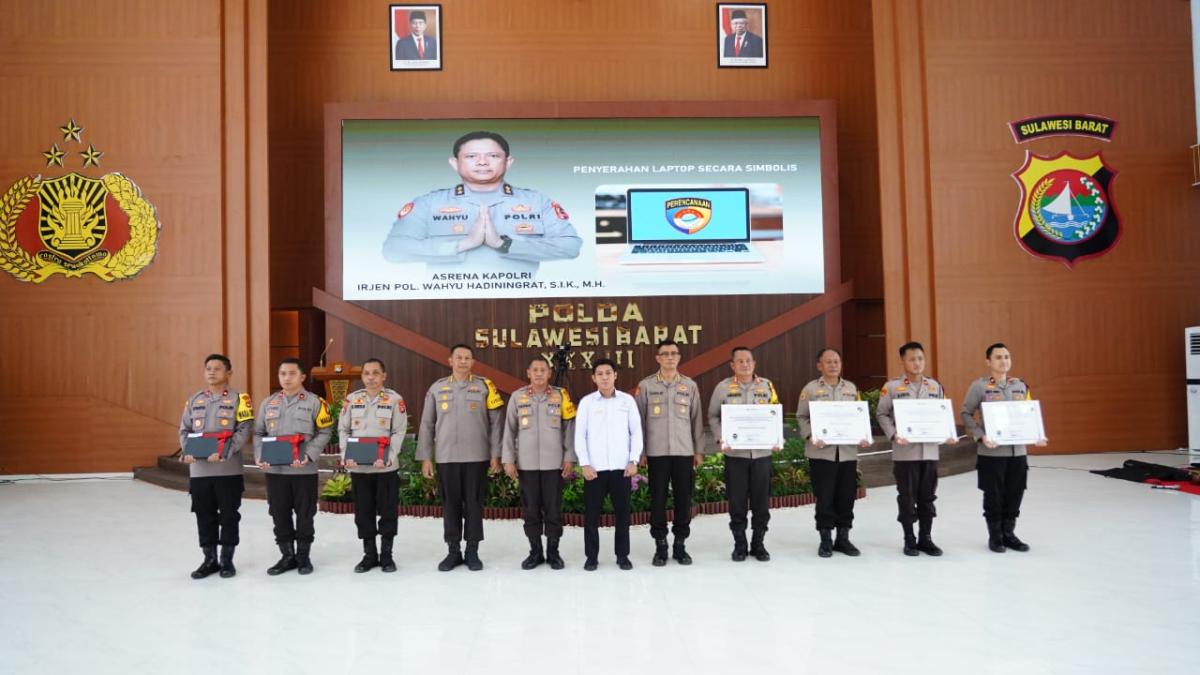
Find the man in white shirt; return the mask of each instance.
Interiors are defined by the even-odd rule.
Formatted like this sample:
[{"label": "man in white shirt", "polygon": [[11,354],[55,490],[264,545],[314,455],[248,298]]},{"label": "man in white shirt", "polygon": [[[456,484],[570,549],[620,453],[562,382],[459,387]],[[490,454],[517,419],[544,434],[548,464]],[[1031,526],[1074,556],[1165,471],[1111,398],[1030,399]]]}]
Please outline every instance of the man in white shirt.
[{"label": "man in white shirt", "polygon": [[611,359],[598,359],[593,366],[593,380],[599,390],[582,398],[578,407],[575,430],[575,450],[585,481],[584,491],[585,513],[585,570],[593,571],[598,567],[599,537],[599,523],[604,497],[611,497],[615,520],[614,547],[618,565],[623,570],[633,569],[629,558],[630,478],[637,473],[637,467],[643,448],[643,432],[636,402],[632,395],[616,390],[617,366]]}]

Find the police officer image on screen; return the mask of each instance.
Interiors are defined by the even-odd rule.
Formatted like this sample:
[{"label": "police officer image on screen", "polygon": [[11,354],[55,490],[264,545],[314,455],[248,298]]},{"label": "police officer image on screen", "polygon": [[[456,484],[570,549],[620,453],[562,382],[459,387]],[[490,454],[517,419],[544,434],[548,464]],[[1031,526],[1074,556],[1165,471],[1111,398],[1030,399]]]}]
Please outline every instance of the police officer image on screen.
[{"label": "police officer image on screen", "polygon": [[[890,380],[881,388],[876,413],[876,419],[885,436],[892,440],[893,473],[897,486],[898,520],[902,525],[904,540],[903,551],[906,556],[916,556],[922,552],[932,556],[941,556],[943,552],[931,539],[932,524],[936,514],[935,502],[938,479],[939,443],[911,443],[898,432],[895,421],[893,401],[897,399],[935,399],[946,398],[944,389],[939,382],[924,375],[926,360],[924,348],[919,342],[908,342],[898,349],[904,372],[902,377]],[[919,523],[919,536],[913,533],[914,520]],[[953,444],[957,439],[947,438],[945,444]]]},{"label": "police officer image on screen", "polygon": [[[1028,384],[1019,379],[1008,375],[1012,365],[1010,350],[1002,343],[995,343],[986,348],[985,356],[990,375],[974,380],[964,398],[960,415],[967,433],[977,442],[977,486],[983,493],[983,514],[987,525],[989,550],[1000,554],[1009,549],[1021,552],[1028,552],[1031,548],[1015,535],[1015,528],[1027,483],[1028,466],[1026,445],[1001,445],[988,435],[982,419],[981,406],[983,402],[1033,400]],[[1036,445],[1045,446],[1047,440],[1041,439]]]},{"label": "police officer image on screen", "polygon": [[536,272],[542,261],[577,258],[582,241],[561,205],[535,190],[514,187],[504,180],[514,161],[506,138],[494,132],[476,131],[465,135],[454,142],[449,163],[462,180],[453,188],[437,190],[418,197],[401,208],[383,247],[383,258],[394,263],[426,262],[430,270]]},{"label": "police officer image on screen", "polygon": [[[240,506],[244,489],[242,450],[253,430],[253,411],[249,395],[229,388],[232,371],[231,361],[223,354],[209,354],[204,361],[204,376],[206,387],[192,395],[185,404],[179,427],[180,447],[185,448],[190,440],[207,437],[216,439],[217,449],[205,458],[198,458],[185,452],[181,460],[189,466],[189,489],[192,510],[196,518],[200,544],[204,557],[202,564],[190,574],[193,579],[202,579],[218,572],[223,579],[236,575],[233,559],[235,549],[239,542]],[[217,543],[221,546],[219,563],[217,556]]]}]

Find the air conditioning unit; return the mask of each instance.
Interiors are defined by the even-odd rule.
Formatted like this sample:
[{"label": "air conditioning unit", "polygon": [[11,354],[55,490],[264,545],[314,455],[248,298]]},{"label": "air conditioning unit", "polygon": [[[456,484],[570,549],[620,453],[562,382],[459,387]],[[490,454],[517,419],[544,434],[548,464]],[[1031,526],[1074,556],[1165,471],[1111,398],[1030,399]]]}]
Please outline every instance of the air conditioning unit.
[{"label": "air conditioning unit", "polygon": [[1185,359],[1188,423],[1188,437],[1189,459],[1194,464],[1200,462],[1200,326],[1185,329]]}]

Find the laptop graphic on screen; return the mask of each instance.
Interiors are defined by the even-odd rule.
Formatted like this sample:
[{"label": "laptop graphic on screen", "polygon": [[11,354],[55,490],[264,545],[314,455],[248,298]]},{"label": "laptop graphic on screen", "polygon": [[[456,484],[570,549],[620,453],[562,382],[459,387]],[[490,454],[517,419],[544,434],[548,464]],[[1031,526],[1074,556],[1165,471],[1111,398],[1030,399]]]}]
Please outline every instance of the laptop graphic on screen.
[{"label": "laptop graphic on screen", "polygon": [[627,190],[628,240],[631,246],[619,260],[620,264],[723,263],[760,263],[766,259],[750,242],[749,190],[745,188],[704,188],[685,188],[653,189],[634,188]]}]

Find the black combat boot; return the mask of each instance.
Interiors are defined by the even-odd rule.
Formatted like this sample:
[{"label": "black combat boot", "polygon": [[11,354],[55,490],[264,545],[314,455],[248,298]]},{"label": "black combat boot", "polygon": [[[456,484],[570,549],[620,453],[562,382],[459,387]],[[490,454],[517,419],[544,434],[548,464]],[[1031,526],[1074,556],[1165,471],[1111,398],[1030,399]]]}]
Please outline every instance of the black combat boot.
[{"label": "black combat boot", "polygon": [[751,555],[757,560],[761,562],[765,562],[770,560],[770,554],[765,548],[764,543],[765,535],[764,531],[755,530],[752,538],[750,550]]},{"label": "black combat boot", "polygon": [[736,562],[741,562],[746,560],[748,551],[747,542],[744,530],[733,532],[734,542],[734,547],[731,556],[732,560]]},{"label": "black combat boot", "polygon": [[930,556],[941,556],[944,552],[931,540],[932,518],[922,518],[919,523],[919,536],[917,546],[918,550]]},{"label": "black combat boot", "polygon": [[661,567],[666,565],[668,557],[668,544],[666,538],[655,539],[655,553],[652,559],[652,566]]},{"label": "black combat boot", "polygon": [[1026,552],[1030,550],[1030,547],[1015,535],[1015,529],[1016,519],[1007,519],[1002,522],[1002,535],[1003,545],[1008,548],[1021,552]]},{"label": "black combat boot", "polygon": [[920,555],[917,546],[917,540],[914,532],[912,523],[902,523],[904,535],[903,554],[912,557]]},{"label": "black combat boot", "polygon": [[191,578],[196,579],[202,579],[220,571],[220,566],[217,559],[216,546],[214,545],[201,546],[204,555],[204,559],[199,567],[191,573]]},{"label": "black combat boot", "polygon": [[295,543],[290,541],[285,543],[279,543],[278,546],[281,553],[281,558],[276,564],[267,570],[268,574],[274,576],[297,568],[297,561],[295,555]]},{"label": "black combat boot", "polygon": [[464,558],[466,565],[470,571],[479,571],[483,569],[484,565],[478,555],[479,542],[467,542],[466,550]]},{"label": "black combat boot", "polygon": [[673,551],[672,556],[680,565],[692,565],[692,558],[687,552],[685,546],[685,539],[680,537],[676,536],[673,545]]},{"label": "black combat boot", "polygon": [[838,527],[836,539],[833,545],[832,549],[848,556],[855,557],[859,556],[861,552],[853,544],[849,539],[850,527]]},{"label": "black combat boot", "polygon": [[314,570],[310,557],[311,542],[301,542],[297,544],[296,559],[298,574],[305,575],[311,574]]},{"label": "black combat boot", "polygon": [[394,537],[388,536],[381,536],[380,541],[380,556],[379,561],[382,572],[391,573],[395,572],[397,568],[393,556],[393,547]]},{"label": "black combat boot", "polygon": [[549,565],[553,570],[560,570],[565,567],[565,563],[559,552],[559,538],[555,537],[547,537],[547,543],[546,558]]},{"label": "black combat boot", "polygon": [[1004,543],[1000,521],[992,521],[987,521],[988,537],[988,547],[990,551],[997,553],[1004,553],[1006,550]]},{"label": "black combat boot", "polygon": [[379,559],[376,547],[374,536],[362,539],[364,555],[362,559],[354,568],[354,573],[364,573],[369,571],[379,565]]},{"label": "black combat boot", "polygon": [[223,578],[229,578],[235,576],[236,570],[233,562],[234,552],[236,547],[233,545],[224,545],[221,547],[220,562],[221,569],[219,575]]},{"label": "black combat boot", "polygon": [[828,558],[832,556],[833,550],[832,531],[828,528],[819,529],[820,539],[820,543],[818,549],[818,556],[824,558]]},{"label": "black combat boot", "polygon": [[543,553],[543,549],[541,537],[529,537],[530,549],[529,555],[520,563],[523,570],[532,570],[544,563],[546,559]]},{"label": "black combat boot", "polygon": [[460,547],[459,542],[448,543],[448,555],[438,564],[438,571],[447,572],[452,570],[458,566],[462,565],[464,561]]}]

